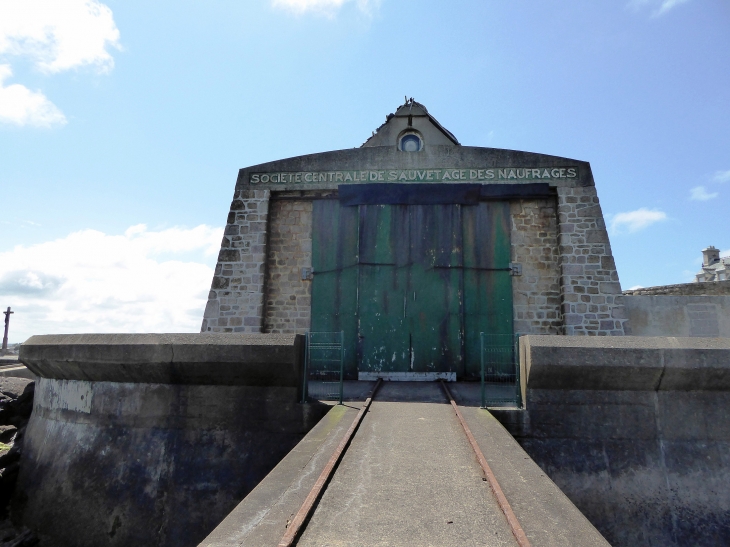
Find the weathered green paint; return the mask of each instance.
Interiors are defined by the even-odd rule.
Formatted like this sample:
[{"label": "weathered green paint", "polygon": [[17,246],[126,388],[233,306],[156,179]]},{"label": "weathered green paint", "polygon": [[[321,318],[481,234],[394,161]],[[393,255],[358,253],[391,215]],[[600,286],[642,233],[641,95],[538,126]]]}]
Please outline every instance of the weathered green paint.
[{"label": "weathered green paint", "polygon": [[340,207],[336,200],[318,200],[313,203],[313,231],[312,264],[314,273],[312,288],[312,332],[344,332],[344,359],[345,377],[350,378],[357,378],[357,348],[358,270],[358,220],[356,208]]},{"label": "weathered green paint", "polygon": [[411,361],[409,370],[417,372],[448,371],[463,372],[462,338],[461,333],[463,307],[461,205],[415,205],[408,208],[410,213],[411,253],[410,281],[407,307],[411,338]]},{"label": "weathered green paint", "polygon": [[402,206],[369,205],[360,207],[360,249],[359,290],[360,300],[358,318],[359,322],[360,360],[360,371],[404,371],[408,365],[410,355],[408,322],[405,313],[405,300],[408,282],[408,207]]},{"label": "weathered green paint", "polygon": [[495,334],[512,334],[513,328],[511,275],[509,271],[510,255],[510,219],[508,202],[484,202],[476,206],[464,207],[464,241],[474,243],[464,245],[464,297],[465,376],[475,377],[480,374],[480,333]]},{"label": "weathered green paint", "polygon": [[359,207],[343,207],[335,200],[315,201],[313,213],[313,288],[312,331],[345,331],[345,371],[348,378],[356,377],[357,370],[376,371],[455,371],[458,376],[477,376],[480,369],[480,333],[512,334],[512,299],[509,267],[510,255],[509,202],[483,202],[476,206],[446,205],[363,205]]},{"label": "weathered green paint", "polygon": [[393,266],[361,265],[360,270],[360,301],[359,314],[360,370],[369,371],[401,371],[406,369],[409,358],[409,348],[408,325],[406,319],[403,315],[405,289],[407,284],[407,270]]}]

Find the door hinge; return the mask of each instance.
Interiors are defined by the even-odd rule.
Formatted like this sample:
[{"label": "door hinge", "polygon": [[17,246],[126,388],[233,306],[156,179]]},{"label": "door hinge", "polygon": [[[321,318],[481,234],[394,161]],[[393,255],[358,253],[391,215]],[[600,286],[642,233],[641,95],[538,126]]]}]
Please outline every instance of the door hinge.
[{"label": "door hinge", "polygon": [[518,263],[510,263],[509,266],[510,270],[510,274],[513,276],[521,276],[522,274],[522,265]]}]

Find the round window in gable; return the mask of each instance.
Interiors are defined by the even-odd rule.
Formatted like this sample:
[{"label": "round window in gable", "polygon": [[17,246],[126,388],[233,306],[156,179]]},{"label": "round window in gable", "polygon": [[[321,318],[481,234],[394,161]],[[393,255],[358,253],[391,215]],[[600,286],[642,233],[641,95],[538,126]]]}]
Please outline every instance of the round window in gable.
[{"label": "round window in gable", "polygon": [[411,133],[401,136],[399,143],[399,150],[407,152],[419,152],[422,148],[422,139],[418,135]]}]

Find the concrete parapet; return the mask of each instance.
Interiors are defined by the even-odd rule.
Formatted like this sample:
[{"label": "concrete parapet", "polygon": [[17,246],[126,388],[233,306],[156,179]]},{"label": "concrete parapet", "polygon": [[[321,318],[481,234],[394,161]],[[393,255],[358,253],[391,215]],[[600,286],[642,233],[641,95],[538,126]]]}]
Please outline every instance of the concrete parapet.
[{"label": "concrete parapet", "polygon": [[660,391],[675,390],[685,391],[704,390],[711,391],[730,390],[730,339],[714,338],[639,337],[631,336],[617,338],[540,336],[525,336],[520,339],[520,351],[524,364],[528,390],[544,389]]},{"label": "concrete parapet", "polygon": [[90,334],[33,336],[22,346],[20,360],[39,377],[54,379],[116,382],[207,385],[224,385],[275,386],[301,389],[301,355],[304,337],[298,335],[201,333],[197,334]]},{"label": "concrete parapet", "polygon": [[644,545],[668,547],[725,545],[730,534],[730,419],[730,338],[616,337],[607,338],[528,336],[521,338],[522,362],[527,382],[525,411],[492,411],[529,454],[614,547]]},{"label": "concrete parapet", "polygon": [[22,348],[21,360],[39,377],[31,419],[26,434],[17,490],[13,505],[14,518],[60,547],[151,545],[182,547],[199,543],[306,434],[329,408],[325,404],[303,405],[298,402],[302,336],[294,335],[244,335],[196,334],[150,335],[125,334],[121,335],[68,335],[32,337]]}]

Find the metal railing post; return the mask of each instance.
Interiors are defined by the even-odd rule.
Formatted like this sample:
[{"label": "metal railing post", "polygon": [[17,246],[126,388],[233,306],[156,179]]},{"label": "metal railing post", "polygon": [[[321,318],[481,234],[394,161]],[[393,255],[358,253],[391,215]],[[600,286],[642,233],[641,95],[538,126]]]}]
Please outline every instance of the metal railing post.
[{"label": "metal railing post", "polygon": [[480,376],[481,382],[481,408],[486,408],[485,378],[484,348],[484,334],[482,331],[480,334],[480,362],[481,372]]},{"label": "metal railing post", "polygon": [[309,341],[310,333],[308,330],[305,334],[305,349],[303,382],[302,391],[302,403],[306,403],[308,398],[308,376],[309,354]]},{"label": "metal railing post", "polygon": [[339,404],[342,405],[343,403],[343,387],[344,365],[344,331],[340,331],[340,370],[339,393]]},{"label": "metal railing post", "polygon": [[516,393],[517,407],[521,409],[523,406],[521,384],[520,364],[519,341],[520,334],[515,334],[515,341],[514,339],[515,349],[514,353],[515,357],[515,371],[516,383],[517,395]]}]

